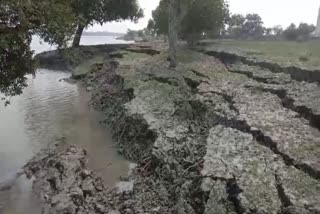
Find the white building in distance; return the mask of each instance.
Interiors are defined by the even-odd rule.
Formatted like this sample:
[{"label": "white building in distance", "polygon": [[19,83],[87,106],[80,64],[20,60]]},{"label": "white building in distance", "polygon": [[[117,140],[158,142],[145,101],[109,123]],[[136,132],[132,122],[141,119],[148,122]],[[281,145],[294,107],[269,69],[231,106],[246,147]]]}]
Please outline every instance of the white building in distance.
[{"label": "white building in distance", "polygon": [[313,38],[314,37],[320,38],[320,7],[319,10],[317,22],[316,29],[312,34]]}]

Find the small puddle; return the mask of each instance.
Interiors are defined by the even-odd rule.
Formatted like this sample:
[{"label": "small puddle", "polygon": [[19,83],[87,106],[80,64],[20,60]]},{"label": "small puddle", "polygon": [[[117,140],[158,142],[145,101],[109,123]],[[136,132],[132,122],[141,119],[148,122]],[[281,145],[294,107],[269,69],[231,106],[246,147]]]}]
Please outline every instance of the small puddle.
[{"label": "small puddle", "polygon": [[[56,139],[64,137],[67,143],[81,146],[88,151],[89,168],[102,177],[107,187],[114,187],[119,180],[119,176],[127,176],[129,169],[129,163],[117,154],[112,141],[111,136],[105,126],[98,123],[105,118],[103,113],[95,111],[87,106],[91,96],[82,87],[75,84],[70,84],[60,80],[70,76],[69,73],[45,70],[39,70],[36,78],[28,77],[29,86],[24,91],[23,95],[15,97],[11,100],[11,105],[5,108],[1,102],[0,105],[0,184],[14,179],[16,174],[21,168],[31,157]],[[0,214],[34,214],[41,213],[39,205],[32,194],[32,181],[22,177],[15,181],[13,187],[8,190],[0,191]]]}]

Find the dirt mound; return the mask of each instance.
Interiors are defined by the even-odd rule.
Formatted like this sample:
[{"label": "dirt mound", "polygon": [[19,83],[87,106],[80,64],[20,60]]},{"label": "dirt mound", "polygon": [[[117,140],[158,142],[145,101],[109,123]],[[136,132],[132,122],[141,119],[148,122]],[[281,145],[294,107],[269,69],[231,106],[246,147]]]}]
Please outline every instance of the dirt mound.
[{"label": "dirt mound", "polygon": [[35,192],[42,201],[42,213],[46,214],[67,213],[73,214],[96,213],[107,213],[112,210],[110,205],[108,202],[109,197],[101,179],[96,176],[93,172],[87,169],[86,164],[86,151],[76,146],[70,146],[62,145],[60,142],[49,148],[43,151],[33,158],[24,168],[25,174],[29,177],[35,177],[33,188]]}]

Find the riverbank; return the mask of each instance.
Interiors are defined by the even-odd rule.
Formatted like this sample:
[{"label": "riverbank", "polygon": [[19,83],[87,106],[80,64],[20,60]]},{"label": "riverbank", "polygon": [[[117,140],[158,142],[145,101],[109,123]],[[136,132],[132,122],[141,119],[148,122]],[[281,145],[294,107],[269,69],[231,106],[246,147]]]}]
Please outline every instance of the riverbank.
[{"label": "riverbank", "polygon": [[[145,44],[127,47],[112,51],[102,61],[90,66],[88,71],[78,76],[92,93],[92,105],[106,114],[105,122],[113,131],[113,138],[120,153],[128,159],[136,162],[137,166],[126,180],[130,187],[124,191],[106,191],[112,195],[104,207],[107,211],[116,210],[121,213],[220,213],[320,213],[320,155],[319,106],[320,98],[318,83],[313,82],[309,83],[295,78],[283,69],[276,72],[258,64],[249,64],[245,59],[232,61],[227,56],[221,55],[220,60],[211,56],[209,52],[202,53],[185,49],[179,50],[178,55],[179,66],[174,70],[169,70],[165,46]],[[90,201],[93,196],[85,194],[84,199]],[[98,213],[102,211],[95,209],[90,213]],[[60,194],[48,188],[50,193]],[[76,207],[82,207],[72,200]],[[56,207],[55,203],[50,203],[51,207]]]},{"label": "riverbank", "polygon": [[69,144],[79,146],[87,150],[87,160],[88,168],[95,171],[103,180],[105,187],[111,187],[117,184],[120,176],[127,176],[130,163],[117,153],[112,140],[110,132],[104,125],[99,123],[104,117],[103,113],[94,110],[87,105],[90,100],[90,95],[81,84],[70,83],[62,80],[70,77],[70,73],[45,69],[38,69],[35,77],[29,76],[27,81],[28,85],[25,89],[23,95],[12,98],[9,106],[0,105],[0,134],[1,138],[0,163],[0,214],[7,214],[11,213],[18,214],[41,214],[40,206],[34,202],[32,195],[32,181],[28,181],[24,176],[18,178],[15,176],[28,161],[42,149],[55,142],[57,138],[63,138]]}]

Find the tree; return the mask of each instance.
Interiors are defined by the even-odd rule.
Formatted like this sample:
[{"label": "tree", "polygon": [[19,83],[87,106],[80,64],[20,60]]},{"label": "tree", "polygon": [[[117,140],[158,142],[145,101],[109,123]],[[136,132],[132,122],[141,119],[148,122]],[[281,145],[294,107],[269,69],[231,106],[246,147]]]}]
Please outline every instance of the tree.
[{"label": "tree", "polygon": [[302,39],[308,39],[310,37],[311,33],[315,31],[316,27],[313,25],[312,24],[310,25],[306,23],[300,23],[299,27],[297,29],[298,37],[300,37]]},{"label": "tree", "polygon": [[[230,37],[235,38],[248,38],[250,37],[255,38],[263,36],[265,32],[266,28],[263,27],[263,22],[261,17],[257,14],[248,14],[244,16],[240,14],[233,14],[229,19],[227,23],[228,25],[228,33]],[[271,33],[269,28],[267,33]]]},{"label": "tree", "polygon": [[298,37],[298,32],[295,24],[293,23],[283,32],[285,33],[283,33],[286,39],[291,40],[296,40]]},{"label": "tree", "polygon": [[151,22],[153,21],[154,25],[149,25],[154,27],[154,31],[159,35],[169,35],[169,56],[172,68],[175,66],[175,48],[178,36],[186,39],[192,45],[204,33],[209,33],[212,35],[218,35],[223,28],[225,20],[229,16],[228,11],[228,7],[224,0],[161,0],[159,5],[156,10],[154,10],[152,14],[153,18]]},{"label": "tree", "polygon": [[25,75],[34,73],[34,63],[32,59],[33,52],[30,49],[30,44],[32,35],[37,34],[43,39],[52,44],[56,44],[61,48],[67,40],[67,37],[72,35],[74,19],[69,0],[42,0],[44,1],[32,0],[27,1],[23,0],[2,0],[0,6],[0,89],[0,93],[4,94],[4,96],[12,96],[21,94],[23,88],[27,86]]},{"label": "tree", "polygon": [[219,36],[220,32],[224,27],[224,23],[226,16],[227,12],[227,6],[223,0],[198,0],[191,3],[190,4],[186,14],[182,19],[181,28],[181,33],[183,37],[187,38],[188,43],[192,45],[199,40],[200,36],[204,33],[210,32],[212,34],[216,33]]},{"label": "tree", "polygon": [[[177,17],[177,28],[179,36],[184,38],[191,37],[192,34],[196,37],[204,33],[209,32],[216,32],[218,35],[223,28],[225,22],[229,17],[228,5],[222,0],[177,0],[177,7],[176,11]],[[154,27],[158,35],[159,34],[168,34],[168,6],[169,0],[162,0],[156,10],[153,11],[153,17]]]},{"label": "tree", "polygon": [[77,29],[74,38],[73,42],[73,46],[79,46],[81,37],[83,31],[88,25],[92,25],[96,23],[102,24],[106,22],[113,21],[118,21],[126,19],[130,19],[134,21],[143,16],[143,11],[139,6],[136,0],[73,0],[72,7],[73,11],[76,15],[77,19]]},{"label": "tree", "polygon": [[168,26],[169,22],[168,17],[169,16],[168,11],[168,4],[169,2],[165,0],[161,0],[163,1],[160,1],[159,5],[152,13],[152,14],[154,25],[155,32],[159,35],[167,35],[168,33]]},{"label": "tree", "polygon": [[279,36],[278,37],[282,35],[283,33],[283,28],[279,25],[277,25],[273,27],[272,30],[275,36]]},{"label": "tree", "polygon": [[315,31],[316,27],[313,25],[312,24],[310,25],[306,23],[300,23],[299,27],[296,27],[296,26],[293,22],[283,33],[286,39],[291,40],[305,40],[310,38],[311,33]]},{"label": "tree", "polygon": [[227,23],[228,25],[228,34],[233,38],[241,38],[243,33],[243,27],[246,20],[246,19],[243,15],[239,14],[233,14],[229,19]]},{"label": "tree", "polygon": [[177,37],[177,19],[178,1],[176,0],[169,0],[168,17],[168,27],[169,47],[169,55],[170,63],[169,67],[171,68],[175,68],[177,64],[176,59],[176,55]]},{"label": "tree", "polygon": [[153,20],[151,18],[148,22],[147,29],[149,32],[151,36],[155,36],[156,33],[155,28],[155,24]]},{"label": "tree", "polygon": [[230,28],[231,27],[242,27],[244,24],[246,20],[246,19],[243,15],[239,14],[235,14],[231,16],[228,22]]},{"label": "tree", "polygon": [[264,28],[264,32],[266,36],[268,36],[272,35],[273,29],[271,28]]},{"label": "tree", "polygon": [[264,31],[263,22],[261,17],[257,14],[247,14],[246,16],[246,20],[243,26],[243,34],[247,37],[254,37],[252,38],[260,37],[263,35]]},{"label": "tree", "polygon": [[204,33],[210,33],[210,35],[219,35],[224,25],[226,18],[229,17],[228,6],[224,0],[161,0],[159,6],[152,12],[153,19],[149,21],[149,28],[153,28],[157,35],[169,35],[169,49],[170,67],[176,67],[176,59],[175,55],[178,36],[187,39],[189,44],[194,44],[200,37]]}]

